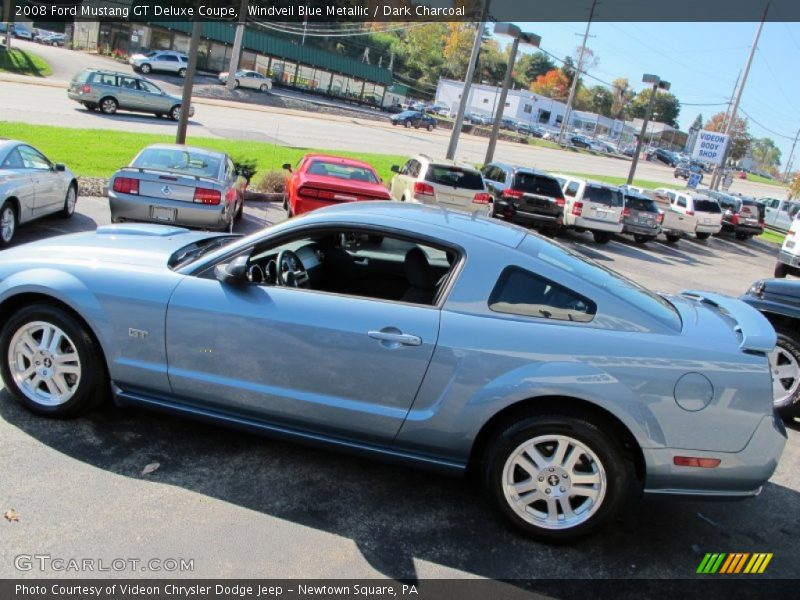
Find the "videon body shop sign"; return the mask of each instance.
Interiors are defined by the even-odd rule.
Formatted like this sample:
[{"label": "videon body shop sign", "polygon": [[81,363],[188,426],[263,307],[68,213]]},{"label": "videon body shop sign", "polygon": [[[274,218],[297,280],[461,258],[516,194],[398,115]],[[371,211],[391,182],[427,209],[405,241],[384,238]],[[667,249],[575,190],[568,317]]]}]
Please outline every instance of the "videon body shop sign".
[{"label": "videon body shop sign", "polygon": [[698,132],[691,158],[704,162],[721,165],[724,157],[725,149],[729,140],[729,135],[711,131],[702,130]]}]

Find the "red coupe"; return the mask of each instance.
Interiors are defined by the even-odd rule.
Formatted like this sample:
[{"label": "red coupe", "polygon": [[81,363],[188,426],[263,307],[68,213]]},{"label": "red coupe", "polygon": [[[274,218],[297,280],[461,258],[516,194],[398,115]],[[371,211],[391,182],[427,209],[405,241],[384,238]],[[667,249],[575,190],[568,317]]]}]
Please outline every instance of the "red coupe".
[{"label": "red coupe", "polygon": [[318,154],[309,154],[302,158],[294,171],[289,163],[282,166],[290,172],[285,185],[284,204],[289,216],[299,215],[320,208],[343,202],[378,200],[391,200],[388,189],[382,185],[381,180],[372,166],[367,163],[347,158]]}]

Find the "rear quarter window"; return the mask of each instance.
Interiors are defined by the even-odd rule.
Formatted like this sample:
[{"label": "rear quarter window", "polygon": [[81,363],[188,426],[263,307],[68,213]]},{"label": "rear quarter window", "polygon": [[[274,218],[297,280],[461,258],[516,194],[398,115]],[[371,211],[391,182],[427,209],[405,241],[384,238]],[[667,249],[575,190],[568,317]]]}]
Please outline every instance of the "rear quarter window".
[{"label": "rear quarter window", "polygon": [[615,189],[597,186],[587,186],[584,193],[584,198],[587,200],[608,206],[615,207],[623,207],[623,197],[620,191]]},{"label": "rear quarter window", "polygon": [[625,196],[625,203],[629,208],[640,211],[653,212],[658,212],[658,208],[653,200],[647,198],[643,198],[632,196]]},{"label": "rear quarter window", "polygon": [[464,189],[475,190],[484,190],[484,185],[483,178],[479,172],[470,169],[466,169],[459,167],[439,165],[430,165],[427,171],[425,179],[432,183]]},{"label": "rear quarter window", "polygon": [[695,211],[711,213],[721,213],[721,209],[717,201],[708,199],[694,199],[694,205]]}]

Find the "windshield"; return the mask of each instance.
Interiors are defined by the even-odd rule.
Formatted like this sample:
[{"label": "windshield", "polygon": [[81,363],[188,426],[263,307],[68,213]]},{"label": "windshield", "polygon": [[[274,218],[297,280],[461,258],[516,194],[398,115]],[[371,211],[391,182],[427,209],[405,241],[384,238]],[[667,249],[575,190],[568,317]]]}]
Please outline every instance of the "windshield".
[{"label": "windshield", "polygon": [[355,166],[320,160],[314,160],[309,165],[307,169],[307,173],[347,180],[352,180],[373,183],[380,183],[374,172],[367,167]]},{"label": "windshield", "polygon": [[146,57],[151,58],[157,55],[159,53],[156,51],[152,51],[150,52],[145,54]]},{"label": "windshield", "polygon": [[589,201],[594,202],[613,207],[619,207],[623,206],[623,197],[619,190],[605,187],[588,185],[586,188],[584,194],[584,198]]},{"label": "windshield", "polygon": [[174,148],[147,148],[136,157],[131,165],[131,167],[156,169],[194,176],[217,178],[219,173],[222,158],[204,153],[194,152],[190,149]]},{"label": "windshield", "polygon": [[531,245],[532,236],[528,236],[520,247],[524,251],[549,264],[574,275],[604,290],[622,301],[635,307],[673,330],[680,331],[682,324],[678,311],[665,299],[622,275],[559,244],[538,238],[539,244]]},{"label": "windshield", "polygon": [[397,116],[400,117],[415,117],[420,115],[421,114],[417,111],[404,111]]},{"label": "windshield", "polygon": [[484,190],[484,185],[483,178],[479,172],[469,169],[465,169],[460,167],[440,165],[431,165],[428,170],[425,179],[430,182],[453,187],[472,190]]},{"label": "windshield", "polygon": [[198,259],[203,256],[228,244],[242,237],[238,235],[227,235],[205,239],[182,248],[175,252],[169,259],[168,263],[169,269],[176,270]]},{"label": "windshield", "polygon": [[550,177],[533,174],[532,173],[518,172],[515,177],[513,186],[515,190],[552,197],[562,197],[563,193],[559,184],[556,180]]}]

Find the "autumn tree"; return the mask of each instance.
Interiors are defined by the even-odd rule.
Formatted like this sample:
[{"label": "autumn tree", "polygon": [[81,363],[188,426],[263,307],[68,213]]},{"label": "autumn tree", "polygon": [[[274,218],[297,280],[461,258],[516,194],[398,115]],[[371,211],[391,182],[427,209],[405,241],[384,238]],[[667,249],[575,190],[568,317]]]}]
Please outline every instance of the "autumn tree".
[{"label": "autumn tree", "polygon": [[547,55],[542,52],[537,52],[530,54],[522,54],[517,58],[512,75],[513,80],[517,87],[524,89],[529,89],[531,84],[540,76],[555,68],[555,64]]},{"label": "autumn tree", "polygon": [[555,99],[563,101],[567,99],[569,92],[569,80],[560,69],[554,69],[540,76],[531,84],[530,89],[535,93]]},{"label": "autumn tree", "polygon": [[[749,134],[747,121],[741,117],[737,117],[734,121],[730,133],[733,136],[728,158],[734,161],[738,161],[745,156],[753,139]],[[712,116],[705,124],[703,129],[716,132],[724,132],[725,128],[726,115],[723,111]]]},{"label": "autumn tree", "polygon": [[465,76],[471,51],[476,33],[475,29],[466,23],[456,22],[447,23],[448,32],[443,50],[444,60],[444,71],[447,76],[455,79],[462,80]]},{"label": "autumn tree", "polygon": [[625,119],[627,110],[630,103],[636,95],[631,87],[627,78],[621,77],[613,80],[611,89],[612,101],[610,111],[610,116],[616,119]]}]

